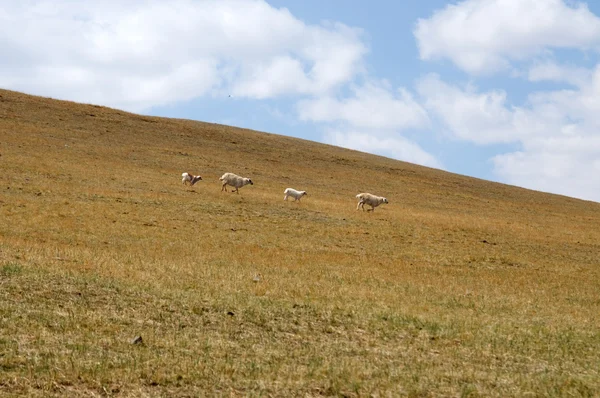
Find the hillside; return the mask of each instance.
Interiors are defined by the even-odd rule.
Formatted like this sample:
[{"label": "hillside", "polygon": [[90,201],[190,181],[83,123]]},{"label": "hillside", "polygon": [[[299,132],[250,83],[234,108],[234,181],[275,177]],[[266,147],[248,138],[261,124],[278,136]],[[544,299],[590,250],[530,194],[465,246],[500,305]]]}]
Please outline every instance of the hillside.
[{"label": "hillside", "polygon": [[[406,396],[526,396],[600,396],[600,229],[600,204],[475,179],[377,156],[283,136],[194,121],[141,116],[103,107],[66,102],[0,90],[0,372],[0,394],[39,396],[193,396],[202,395],[263,396],[379,395]],[[239,194],[220,192],[219,176],[228,171],[253,178],[254,185],[241,188]],[[369,213],[355,210],[358,192],[370,192],[388,197],[389,203]],[[309,191],[300,204],[281,200],[286,186]],[[204,179],[191,188],[181,185],[182,171],[201,174]],[[143,344],[130,343],[139,334]]]}]

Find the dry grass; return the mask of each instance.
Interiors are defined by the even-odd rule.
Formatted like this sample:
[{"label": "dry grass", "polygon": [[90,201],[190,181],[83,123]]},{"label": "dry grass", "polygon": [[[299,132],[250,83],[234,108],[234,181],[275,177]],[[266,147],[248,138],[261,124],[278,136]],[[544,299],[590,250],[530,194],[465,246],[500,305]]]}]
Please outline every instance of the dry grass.
[{"label": "dry grass", "polygon": [[[600,205],[478,180],[366,154],[290,138],[205,123],[140,116],[96,106],[67,103],[0,90],[0,394],[38,396],[322,396],[600,396],[600,266]],[[239,195],[221,193],[218,177],[227,170],[252,178],[256,185],[242,188]],[[391,202],[372,213],[356,212],[354,194],[365,191],[386,196]],[[310,192],[301,203],[283,202],[283,190],[289,186]],[[182,171],[202,174],[204,180],[191,188],[180,185]],[[142,335],[144,344],[130,344],[136,335]]]}]

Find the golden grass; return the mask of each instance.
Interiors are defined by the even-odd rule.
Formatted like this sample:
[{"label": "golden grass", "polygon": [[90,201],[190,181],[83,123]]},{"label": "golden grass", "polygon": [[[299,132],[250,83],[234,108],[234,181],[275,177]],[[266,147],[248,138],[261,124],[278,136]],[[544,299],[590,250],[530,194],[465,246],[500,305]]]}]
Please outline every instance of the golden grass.
[{"label": "golden grass", "polygon": [[[596,396],[600,394],[600,271],[600,204],[492,183],[353,151],[290,138],[212,124],[135,115],[116,110],[0,91],[0,394],[39,396],[187,396],[210,395],[257,396]],[[228,171],[253,178],[255,185],[242,188],[239,195],[220,192],[219,175]],[[356,211],[354,194],[365,191],[386,196],[391,201],[371,213]],[[300,203],[283,202],[283,190],[289,186],[310,192]],[[204,178],[192,188],[181,186],[181,171],[201,174]],[[142,336],[144,344],[130,344],[136,335]]]}]

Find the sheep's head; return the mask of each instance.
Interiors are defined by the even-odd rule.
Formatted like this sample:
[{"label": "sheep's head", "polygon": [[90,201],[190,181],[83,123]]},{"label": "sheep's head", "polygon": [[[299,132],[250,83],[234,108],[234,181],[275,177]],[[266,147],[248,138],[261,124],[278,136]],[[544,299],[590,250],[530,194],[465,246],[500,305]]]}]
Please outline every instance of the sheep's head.
[{"label": "sheep's head", "polygon": [[251,179],[250,178],[246,178],[246,183],[252,185],[253,185],[253,183]]},{"label": "sheep's head", "polygon": [[385,198],[383,198],[383,203],[388,204],[389,203],[387,199]]},{"label": "sheep's head", "polygon": [[306,191],[302,191],[302,196],[308,196],[308,193]]},{"label": "sheep's head", "polygon": [[191,185],[193,185],[200,180],[202,180],[202,177],[200,176],[195,176],[191,181]]}]

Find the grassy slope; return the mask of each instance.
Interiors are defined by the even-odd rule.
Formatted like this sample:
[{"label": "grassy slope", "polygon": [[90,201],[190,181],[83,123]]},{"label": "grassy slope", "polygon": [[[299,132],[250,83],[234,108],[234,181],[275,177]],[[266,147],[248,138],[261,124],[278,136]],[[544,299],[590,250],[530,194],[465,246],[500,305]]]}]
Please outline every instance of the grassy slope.
[{"label": "grassy slope", "polygon": [[[233,395],[469,395],[521,395],[590,396],[600,394],[600,332],[599,204],[469,178],[362,153],[291,138],[206,123],[134,115],[102,107],[57,101],[0,90],[0,373],[0,393],[38,396],[89,395],[134,396],[218,394]],[[252,178],[256,185],[242,188],[239,195],[220,192],[219,176],[228,170]],[[386,196],[390,202],[371,213],[356,211],[354,194],[365,191]],[[301,204],[282,202],[283,190],[289,186],[310,192]],[[200,173],[205,179],[192,188],[181,186],[180,172]],[[129,343],[138,334],[144,338],[142,346]]]}]

